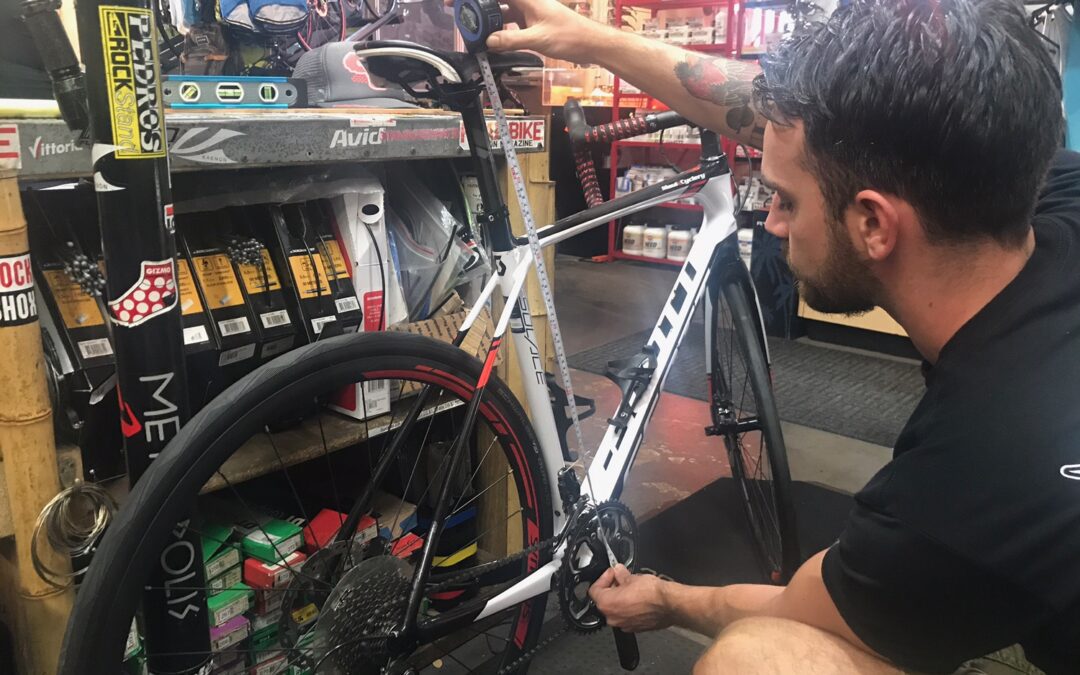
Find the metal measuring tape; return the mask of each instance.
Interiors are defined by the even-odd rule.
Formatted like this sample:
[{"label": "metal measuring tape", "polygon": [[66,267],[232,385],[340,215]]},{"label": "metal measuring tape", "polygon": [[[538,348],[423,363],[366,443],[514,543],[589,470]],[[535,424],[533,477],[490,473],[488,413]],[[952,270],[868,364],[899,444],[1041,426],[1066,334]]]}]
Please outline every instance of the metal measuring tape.
[{"label": "metal measuring tape", "polygon": [[468,50],[476,55],[490,103],[496,119],[499,135],[524,223],[546,311],[558,368],[569,405],[579,459],[585,447],[567,360],[555,308],[555,304],[531,207],[506,116],[486,52],[486,39],[504,26],[498,0],[455,0],[454,8],[455,20]]}]

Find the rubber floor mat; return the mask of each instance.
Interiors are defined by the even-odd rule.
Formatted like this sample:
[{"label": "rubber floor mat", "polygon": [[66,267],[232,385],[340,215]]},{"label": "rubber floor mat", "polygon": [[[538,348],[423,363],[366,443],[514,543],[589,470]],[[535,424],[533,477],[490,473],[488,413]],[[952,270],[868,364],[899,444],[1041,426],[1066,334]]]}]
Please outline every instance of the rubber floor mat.
[{"label": "rubber floor mat", "polygon": [[[776,338],[768,338],[778,411],[783,420],[891,448],[906,421],[923,395],[925,387],[918,365]],[[694,323],[689,328],[665,384],[665,391],[700,400],[707,400],[704,326]],[[650,331],[644,331],[569,356],[570,367],[604,375],[607,362],[636,354],[646,342]]]}]

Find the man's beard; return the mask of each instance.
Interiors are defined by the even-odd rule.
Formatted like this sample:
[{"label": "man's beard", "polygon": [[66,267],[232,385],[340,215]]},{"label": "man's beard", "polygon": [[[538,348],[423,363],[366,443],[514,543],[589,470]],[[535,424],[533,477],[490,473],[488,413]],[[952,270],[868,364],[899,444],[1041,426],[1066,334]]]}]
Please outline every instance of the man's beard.
[{"label": "man's beard", "polygon": [[853,315],[868,312],[876,306],[881,284],[860,258],[839,221],[830,220],[827,224],[828,235],[828,254],[822,266],[813,274],[795,268],[791,264],[787,241],[783,241],[783,254],[798,283],[802,297],[810,307],[820,312]]}]

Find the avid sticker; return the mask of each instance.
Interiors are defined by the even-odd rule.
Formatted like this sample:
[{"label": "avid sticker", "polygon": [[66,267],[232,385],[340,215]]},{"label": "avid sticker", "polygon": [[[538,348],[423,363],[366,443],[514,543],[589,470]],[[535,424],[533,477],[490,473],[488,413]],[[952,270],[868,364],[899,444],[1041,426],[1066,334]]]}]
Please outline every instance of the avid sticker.
[{"label": "avid sticker", "polygon": [[139,277],[133,285],[119,297],[108,303],[109,313],[115,324],[127,327],[136,327],[155,317],[166,313],[177,305],[178,295],[176,285],[173,261],[169,259],[160,261],[142,261]]},{"label": "avid sticker", "polygon": [[33,275],[30,262],[30,254],[28,252],[11,256],[0,257],[0,327],[23,325],[37,320],[37,314]]}]

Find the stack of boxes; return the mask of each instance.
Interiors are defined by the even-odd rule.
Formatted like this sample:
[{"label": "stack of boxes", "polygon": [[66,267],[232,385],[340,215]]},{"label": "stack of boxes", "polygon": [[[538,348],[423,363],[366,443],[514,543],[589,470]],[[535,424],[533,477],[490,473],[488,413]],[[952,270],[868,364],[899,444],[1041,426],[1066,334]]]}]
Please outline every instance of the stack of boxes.
[{"label": "stack of boxes", "polygon": [[727,35],[727,12],[721,11],[712,16],[672,17],[665,18],[653,17],[642,22],[640,32],[643,36],[664,41],[669,44],[681,46],[719,44],[725,43]]}]

